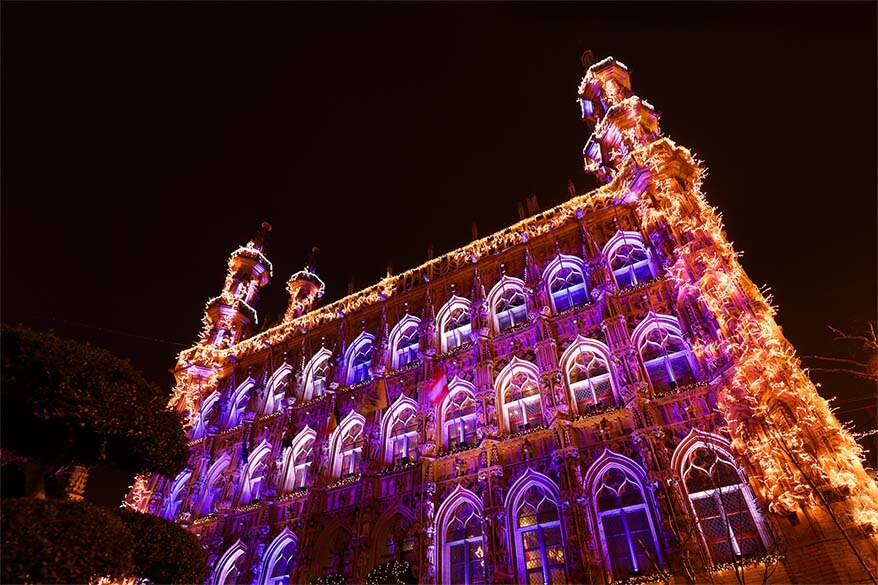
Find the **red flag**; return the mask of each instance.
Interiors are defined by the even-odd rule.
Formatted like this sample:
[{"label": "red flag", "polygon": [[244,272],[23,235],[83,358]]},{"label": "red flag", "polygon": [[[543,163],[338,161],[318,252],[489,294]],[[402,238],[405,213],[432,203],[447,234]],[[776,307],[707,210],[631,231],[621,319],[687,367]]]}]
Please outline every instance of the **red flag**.
[{"label": "red flag", "polygon": [[338,418],[336,398],[334,394],[332,397],[332,405],[326,425],[324,432],[327,436],[331,435],[333,431],[337,428],[339,423]]},{"label": "red flag", "polygon": [[437,370],[432,379],[427,382],[425,388],[429,400],[431,404],[440,404],[448,394],[449,391],[447,379],[443,366],[441,364],[437,369]]}]

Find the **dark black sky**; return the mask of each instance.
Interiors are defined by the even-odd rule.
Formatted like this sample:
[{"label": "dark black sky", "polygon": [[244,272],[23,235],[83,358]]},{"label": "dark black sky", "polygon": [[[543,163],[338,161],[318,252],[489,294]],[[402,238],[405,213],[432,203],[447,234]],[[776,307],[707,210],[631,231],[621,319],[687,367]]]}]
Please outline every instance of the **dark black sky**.
[{"label": "dark black sky", "polygon": [[[2,11],[2,317],[109,347],[170,389],[176,352],[196,339],[204,301],[220,291],[227,254],[249,238],[263,218],[275,225],[269,254],[277,271],[259,309],[277,316],[285,308],[284,282],[305,262],[310,246],[319,245],[329,300],[342,295],[351,276],[359,287],[377,280],[389,261],[398,271],[423,262],[430,241],[440,254],[468,241],[473,220],[484,235],[517,219],[516,203],[534,191],[545,208],[565,200],[568,177],[587,187],[580,154],[587,135],[575,102],[582,49],[617,57],[630,67],[635,91],[660,109],[665,133],[694,151],[710,168],[705,191],[721,212],[753,281],[771,286],[785,333],[803,354],[842,355],[846,348],[831,341],[828,325],[855,330],[876,319],[876,213],[876,4],[478,4],[350,4],[4,3]],[[825,393],[860,399],[876,390],[839,377]]]}]

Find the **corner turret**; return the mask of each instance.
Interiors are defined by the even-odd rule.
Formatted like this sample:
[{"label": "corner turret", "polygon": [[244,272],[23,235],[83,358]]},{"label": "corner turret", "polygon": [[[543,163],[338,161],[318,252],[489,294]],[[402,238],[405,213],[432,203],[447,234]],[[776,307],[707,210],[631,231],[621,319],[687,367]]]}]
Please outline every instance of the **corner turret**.
[{"label": "corner turret", "polygon": [[223,348],[229,347],[246,338],[252,333],[252,325],[258,323],[258,316],[254,308],[259,296],[260,289],[270,281],[272,270],[271,262],[263,255],[272,226],[267,222],[263,222],[254,237],[248,242],[234,251],[229,257],[227,274],[221,294],[209,300],[205,308],[204,325],[199,344]]}]

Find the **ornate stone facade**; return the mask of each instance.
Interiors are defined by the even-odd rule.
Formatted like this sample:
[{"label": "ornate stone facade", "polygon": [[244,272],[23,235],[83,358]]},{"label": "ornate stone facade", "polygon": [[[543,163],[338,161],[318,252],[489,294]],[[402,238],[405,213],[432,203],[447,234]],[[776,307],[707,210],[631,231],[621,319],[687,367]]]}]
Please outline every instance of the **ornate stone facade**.
[{"label": "ornate stone facade", "polygon": [[314,307],[324,288],[312,265],[292,276],[290,307],[281,325],[252,336],[257,295],[272,271],[262,251],[270,226],[232,255],[223,294],[208,303],[200,342],[180,355],[172,407],[186,416],[191,443],[190,464],[177,478],[141,477],[128,505],[181,522],[199,536],[209,558],[209,583],[303,583],[311,581],[380,582],[397,566],[422,583],[799,582],[870,582],[875,572],[878,491],[860,464],[857,447],[819,397],[772,318],[772,310],[741,268],[716,216],[700,194],[701,168],[687,150],[662,137],[655,109],[631,92],[627,67],[611,58],[589,65],[579,90],[584,119],[593,130],[584,150],[586,168],[605,185],[435,260],[321,308]]}]

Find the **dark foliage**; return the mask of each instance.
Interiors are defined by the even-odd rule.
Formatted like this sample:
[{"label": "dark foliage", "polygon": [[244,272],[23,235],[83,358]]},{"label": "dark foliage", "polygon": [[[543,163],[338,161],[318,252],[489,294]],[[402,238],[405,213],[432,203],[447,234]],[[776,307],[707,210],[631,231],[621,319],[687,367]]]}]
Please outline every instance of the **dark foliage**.
[{"label": "dark foliage", "polygon": [[0,519],[2,558],[0,565],[0,579],[5,583],[87,583],[94,577],[104,576],[120,578],[132,575],[134,539],[128,529],[114,513],[88,503],[65,500],[50,500],[8,498],[0,500],[2,515]]},{"label": "dark foliage", "polygon": [[202,583],[206,576],[206,560],[196,536],[175,524],[158,517],[124,509],[119,511],[120,517],[134,537],[133,563],[135,575],[157,584],[180,583]]},{"label": "dark foliage", "polygon": [[134,471],[150,470],[173,477],[185,465],[188,454],[186,440],[178,415],[166,410],[167,394],[149,382],[125,360],[116,357],[104,350],[22,327],[3,325],[2,331],[2,440],[4,447],[49,466],[74,461],[90,466],[102,460],[119,469]]}]

